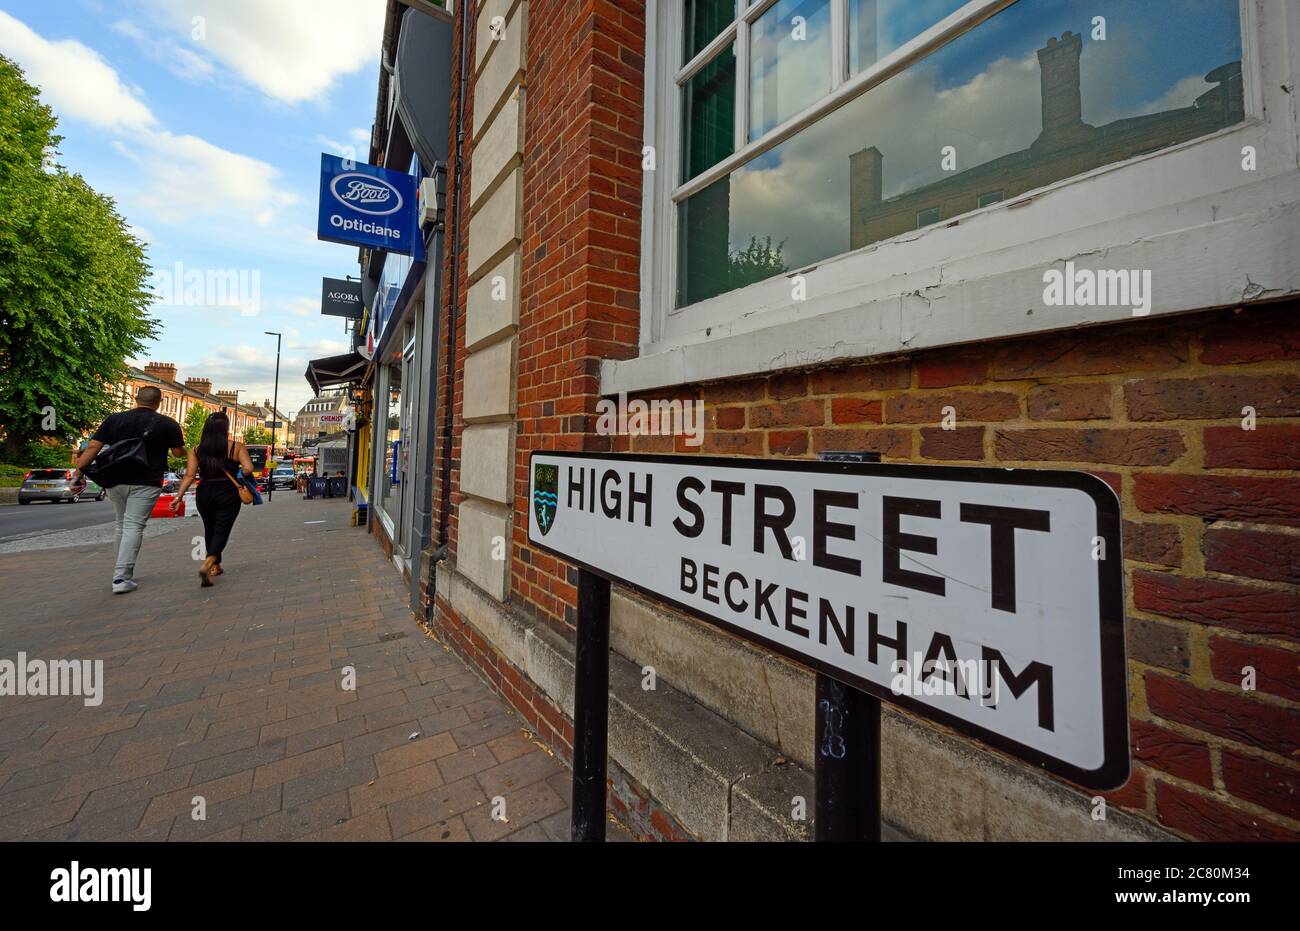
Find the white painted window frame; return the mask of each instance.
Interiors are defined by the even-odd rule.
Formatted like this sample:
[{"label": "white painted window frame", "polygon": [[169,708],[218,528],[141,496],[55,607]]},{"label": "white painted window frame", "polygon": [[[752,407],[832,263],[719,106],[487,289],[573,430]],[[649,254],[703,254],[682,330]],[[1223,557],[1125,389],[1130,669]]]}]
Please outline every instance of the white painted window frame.
[{"label": "white painted window frame", "polygon": [[[1104,322],[1134,318],[1129,307],[1043,307],[1043,272],[1072,258],[1079,267],[1151,269],[1154,283],[1151,316],[1300,294],[1300,138],[1296,108],[1300,88],[1300,5],[1288,0],[1241,0],[1245,121],[1234,127],[1089,172],[684,308],[673,307],[677,281],[676,203],[896,73],[915,59],[1016,1],[975,0],[853,78],[832,82],[832,93],[687,183],[678,185],[681,169],[679,79],[704,61],[710,51],[741,35],[772,0],[759,0],[683,69],[678,67],[682,33],[681,0],[647,0],[645,140],[656,149],[656,164],[643,183],[640,356],[602,363],[602,392],[632,391]],[[794,302],[790,278],[802,273],[808,299]],[[1258,170],[1242,171],[1242,148],[1255,146]],[[742,91],[747,76],[737,68],[737,107],[749,108]],[[841,49],[833,66],[845,77],[846,55]]]},{"label": "white painted window frame", "polygon": [[404,5],[433,16],[444,19],[452,19],[456,14],[456,0],[445,0],[445,6],[440,7],[427,0],[398,0]]}]

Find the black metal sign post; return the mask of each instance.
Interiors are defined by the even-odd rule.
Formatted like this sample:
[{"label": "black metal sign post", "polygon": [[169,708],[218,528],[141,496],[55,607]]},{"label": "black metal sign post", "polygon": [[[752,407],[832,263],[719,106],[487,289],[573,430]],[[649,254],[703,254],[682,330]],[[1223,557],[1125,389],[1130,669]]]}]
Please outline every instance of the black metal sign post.
[{"label": "black metal sign post", "polygon": [[[876,841],[880,839],[880,702],[872,696],[818,672],[816,679],[815,833],[817,841]],[[604,842],[606,831],[610,580],[580,568],[578,579],[578,606],[575,665],[574,740],[571,816],[573,842]]]},{"label": "black metal sign post", "polygon": [[816,673],[815,817],[814,834],[816,841],[879,841],[881,837],[880,772],[880,735],[881,713],[879,700],[865,692],[844,684],[822,673]]},{"label": "black metal sign post", "polygon": [[608,709],[610,580],[585,569],[580,569],[578,577],[578,608],[576,642],[574,700],[574,745],[571,811],[572,823],[572,841],[577,842],[601,842],[605,841]]},{"label": "black metal sign post", "polygon": [[[816,675],[816,689],[814,778],[815,794],[814,836],[816,841],[879,841],[881,836],[880,747],[881,719],[880,700],[818,671]],[[880,454],[869,452],[824,452],[818,458],[824,461],[880,462]]]}]

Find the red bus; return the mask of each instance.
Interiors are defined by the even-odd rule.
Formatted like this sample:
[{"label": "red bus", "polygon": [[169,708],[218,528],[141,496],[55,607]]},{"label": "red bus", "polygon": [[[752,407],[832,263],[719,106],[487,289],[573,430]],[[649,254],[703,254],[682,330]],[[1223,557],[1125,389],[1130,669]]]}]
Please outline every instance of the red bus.
[{"label": "red bus", "polygon": [[263,445],[246,445],[253,468],[253,472],[259,486],[259,490],[263,489],[269,480],[270,472],[271,446]]}]

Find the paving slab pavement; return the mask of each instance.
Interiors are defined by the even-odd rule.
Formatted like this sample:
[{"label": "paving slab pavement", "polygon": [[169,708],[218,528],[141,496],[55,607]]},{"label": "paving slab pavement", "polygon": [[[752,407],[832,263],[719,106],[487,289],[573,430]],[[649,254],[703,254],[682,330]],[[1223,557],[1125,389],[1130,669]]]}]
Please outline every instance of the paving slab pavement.
[{"label": "paving slab pavement", "polygon": [[[372,537],[351,525],[345,501],[309,501],[282,491],[266,506],[243,508],[224,558],[226,572],[212,588],[199,588],[193,538],[202,533],[198,520],[176,519],[176,528],[145,540],[137,567],[137,592],[111,595],[112,547],[102,543],[0,554],[0,661],[101,660],[103,680],[98,705],[79,695],[0,695],[0,840],[565,840],[568,835],[569,771],[533,740],[520,719],[453,655],[425,636],[407,610],[405,585]],[[355,669],[355,689],[344,689],[344,668]],[[611,824],[611,839],[627,839]]]}]

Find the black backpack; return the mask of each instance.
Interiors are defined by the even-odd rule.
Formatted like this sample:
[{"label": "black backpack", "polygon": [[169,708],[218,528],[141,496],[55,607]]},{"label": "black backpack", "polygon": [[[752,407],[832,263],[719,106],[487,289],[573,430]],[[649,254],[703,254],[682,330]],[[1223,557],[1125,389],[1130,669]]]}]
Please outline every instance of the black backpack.
[{"label": "black backpack", "polygon": [[123,472],[143,466],[147,467],[149,463],[149,455],[146,443],[147,438],[157,424],[157,419],[141,436],[128,438],[103,448],[96,457],[82,472],[101,487],[110,488],[122,483]]}]

